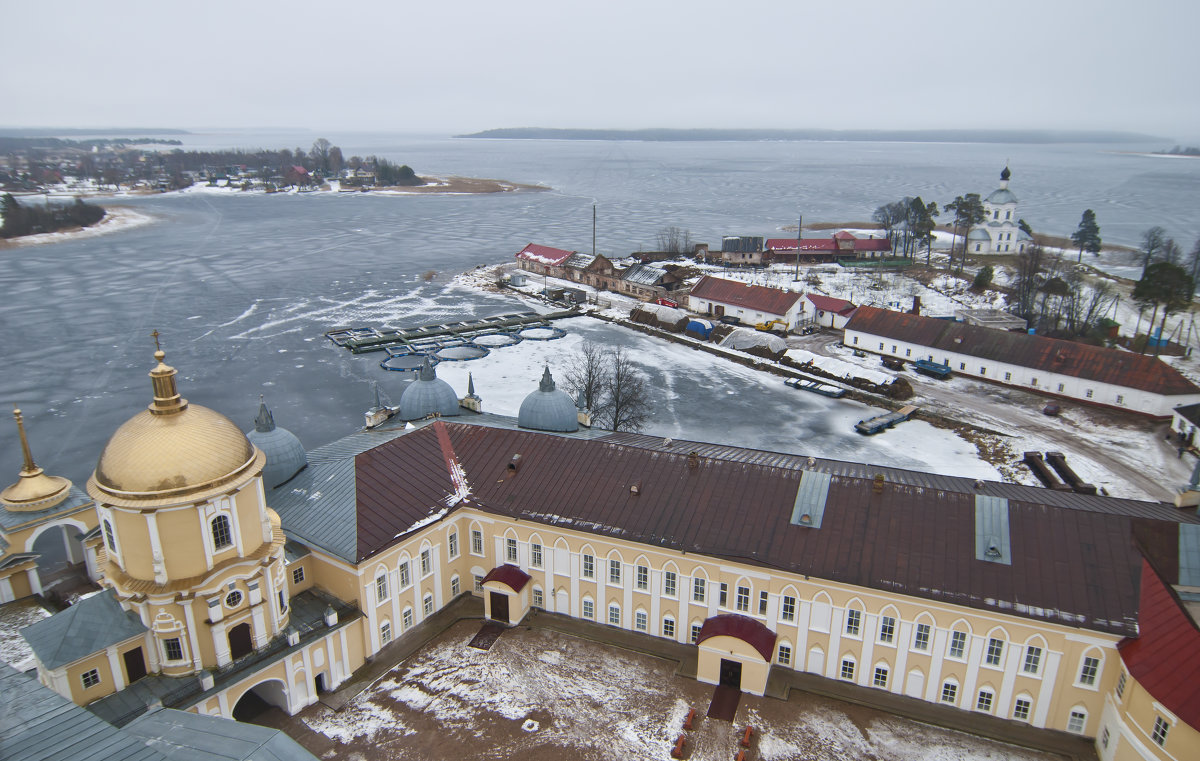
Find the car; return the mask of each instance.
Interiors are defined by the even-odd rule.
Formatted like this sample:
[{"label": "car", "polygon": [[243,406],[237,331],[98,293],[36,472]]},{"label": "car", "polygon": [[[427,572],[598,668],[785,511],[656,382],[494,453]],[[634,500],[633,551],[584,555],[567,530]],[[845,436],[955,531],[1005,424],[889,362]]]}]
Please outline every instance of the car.
[{"label": "car", "polygon": [[664,297],[659,297],[655,302],[656,304],[665,306],[673,308],[678,308],[679,304],[675,301]]},{"label": "car", "polygon": [[741,325],[741,320],[739,317],[731,315],[723,315],[718,318],[721,323],[729,325]]}]

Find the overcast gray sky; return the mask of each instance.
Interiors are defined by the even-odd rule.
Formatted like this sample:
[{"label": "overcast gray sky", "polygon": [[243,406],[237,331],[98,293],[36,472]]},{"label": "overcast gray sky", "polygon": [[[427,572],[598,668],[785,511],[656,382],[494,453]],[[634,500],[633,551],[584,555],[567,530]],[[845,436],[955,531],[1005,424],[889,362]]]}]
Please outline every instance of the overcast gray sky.
[{"label": "overcast gray sky", "polygon": [[1182,141],[1200,138],[1200,44],[1200,3],[1195,0],[993,0],[822,0],[692,0],[688,2],[531,0],[346,0],[339,2],[224,0],[190,3],[136,0],[1,1],[4,65],[0,67],[0,126],[294,127],[314,129],[461,132],[507,127],[1041,128],[1119,129],[1147,132]]}]

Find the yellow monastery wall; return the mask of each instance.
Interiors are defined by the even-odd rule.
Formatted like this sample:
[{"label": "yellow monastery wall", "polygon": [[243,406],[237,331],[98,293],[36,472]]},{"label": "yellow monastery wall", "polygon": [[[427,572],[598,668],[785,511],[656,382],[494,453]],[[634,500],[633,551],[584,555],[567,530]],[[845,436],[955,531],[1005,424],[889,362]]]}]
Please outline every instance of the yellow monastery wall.
[{"label": "yellow monastery wall", "polygon": [[[1139,682],[1126,672],[1126,679],[1119,695],[1116,687],[1107,691],[1107,700],[1101,725],[1097,732],[1096,748],[1101,761],[1132,761],[1136,759],[1149,759],[1159,761],[1182,761],[1200,758],[1200,732],[1181,720],[1151,695]],[[1155,734],[1156,724],[1161,721],[1167,730],[1160,745]]]}]

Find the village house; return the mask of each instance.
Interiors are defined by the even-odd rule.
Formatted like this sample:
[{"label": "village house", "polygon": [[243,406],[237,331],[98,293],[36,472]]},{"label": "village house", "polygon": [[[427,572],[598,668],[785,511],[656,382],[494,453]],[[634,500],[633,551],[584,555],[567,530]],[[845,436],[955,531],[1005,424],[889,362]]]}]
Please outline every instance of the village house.
[{"label": "village house", "polygon": [[876,258],[889,256],[892,252],[891,242],[884,238],[860,238],[847,231],[840,231],[829,238],[768,239],[765,246],[764,260],[769,263],[785,264],[798,262],[803,264],[832,263],[844,258],[859,260]]},{"label": "village house", "polygon": [[705,275],[692,289],[688,296],[688,308],[693,312],[710,315],[716,318],[736,319],[742,323],[752,325],[777,320],[783,321],[790,332],[803,320],[805,302],[801,293],[745,283]]},{"label": "village house", "polygon": [[625,269],[618,268],[607,258],[602,255],[583,254],[530,243],[516,254],[517,265],[521,269],[537,275],[572,281],[601,290],[606,290],[627,295],[646,301],[656,300],[682,286],[682,280],[665,269],[642,263],[635,264]]},{"label": "village house", "polygon": [[[87,485],[101,526],[98,560],[106,590],[22,631],[35,653],[39,682],[116,725],[134,721],[153,703],[211,716],[232,717],[250,694],[293,714],[345,680],[369,658],[462,595],[481,596],[486,617],[511,626],[534,608],[697,647],[697,679],[762,695],[773,673],[803,672],[917,700],[1092,738],[1102,758],[1184,759],[1200,754],[1200,635],[1179,596],[1200,586],[1200,516],[1168,505],[914,472],[901,469],[588,429],[575,403],[546,373],[515,419],[467,411],[429,366],[404,390],[395,419],[309,452],[299,473],[289,443],[261,437],[262,449],[219,413],[186,403],[160,351],[152,372],[153,404],[116,430]],[[290,480],[273,490],[262,480],[268,471]]]},{"label": "village house", "polygon": [[814,322],[823,326],[838,329],[844,328],[846,324],[857,308],[852,302],[819,294],[810,293],[805,295],[805,299],[811,304]]},{"label": "village house", "polygon": [[1170,418],[1175,407],[1200,402],[1200,389],[1171,366],[1152,356],[1018,332],[1007,331],[864,306],[858,308],[845,327],[843,343],[851,348],[905,360],[927,360],[950,366],[958,374],[1096,405],[1132,411],[1156,418]]}]

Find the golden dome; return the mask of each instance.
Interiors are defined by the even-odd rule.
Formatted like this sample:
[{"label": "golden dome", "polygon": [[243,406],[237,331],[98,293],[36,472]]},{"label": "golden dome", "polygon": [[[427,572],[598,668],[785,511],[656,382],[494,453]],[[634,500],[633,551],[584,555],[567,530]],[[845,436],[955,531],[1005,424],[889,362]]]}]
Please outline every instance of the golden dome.
[{"label": "golden dome", "polygon": [[158,364],[151,372],[155,400],[144,410],[119,427],[105,446],[89,485],[95,498],[105,501],[157,500],[182,496],[212,489],[237,480],[251,472],[258,453],[239,428],[224,415],[202,406],[191,405],[179,395],[175,387],[176,370],[164,364],[161,350],[154,354]]},{"label": "golden dome", "polygon": [[35,511],[47,509],[59,504],[69,496],[71,485],[70,480],[60,477],[47,475],[34,462],[25,432],[20,410],[14,407],[13,415],[16,421],[23,452],[24,464],[17,482],[0,491],[0,505],[11,511]]}]

